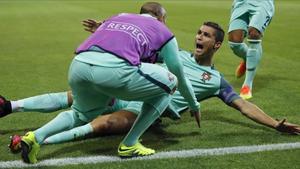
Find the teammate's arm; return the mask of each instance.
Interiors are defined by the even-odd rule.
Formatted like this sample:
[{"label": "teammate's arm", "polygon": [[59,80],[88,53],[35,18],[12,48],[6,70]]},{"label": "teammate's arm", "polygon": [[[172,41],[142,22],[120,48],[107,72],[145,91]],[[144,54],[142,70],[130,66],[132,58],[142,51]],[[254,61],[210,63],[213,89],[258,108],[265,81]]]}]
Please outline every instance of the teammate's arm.
[{"label": "teammate's arm", "polygon": [[164,46],[161,50],[161,56],[162,56],[165,63],[170,71],[174,74],[175,74],[178,80],[178,89],[181,94],[186,100],[188,103],[191,110],[192,114],[194,114],[197,121],[199,127],[200,110],[199,112],[199,110],[200,104],[198,103],[194,93],[194,91],[190,82],[190,81],[185,78],[183,70],[183,66],[179,59],[178,52],[178,47],[177,43],[176,38],[173,38],[166,44]]}]

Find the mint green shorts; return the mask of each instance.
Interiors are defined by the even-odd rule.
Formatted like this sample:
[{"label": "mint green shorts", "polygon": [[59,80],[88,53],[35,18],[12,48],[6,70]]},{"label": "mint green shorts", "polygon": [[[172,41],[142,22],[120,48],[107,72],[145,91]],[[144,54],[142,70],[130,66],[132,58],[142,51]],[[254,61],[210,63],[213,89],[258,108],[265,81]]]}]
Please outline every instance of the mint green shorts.
[{"label": "mint green shorts", "polygon": [[245,0],[235,0],[233,3],[231,14],[230,22],[228,32],[230,32],[234,30],[243,30],[247,33],[249,27],[253,27],[257,29],[262,34],[270,23],[274,14],[275,9],[274,8],[273,0],[253,0],[249,1]]},{"label": "mint green shorts", "polygon": [[[84,52],[76,56],[73,60],[70,66],[68,79],[72,92],[74,101],[72,107],[73,110],[78,113],[80,119],[87,122],[101,114],[105,113],[112,99],[115,98],[131,101],[141,101],[152,106],[162,113],[166,108],[170,99],[170,94],[176,87],[177,80],[176,76],[171,73],[167,70],[155,64],[143,63],[139,66],[133,66],[128,64],[128,62],[113,55],[108,53],[94,52]],[[174,80],[170,77],[170,76],[174,76]]]},{"label": "mint green shorts", "polygon": [[[140,113],[142,109],[143,102],[135,101],[130,101],[116,100],[114,105],[110,108],[108,114],[111,113],[115,112],[119,110],[125,110],[133,113],[138,116]],[[171,119],[176,120],[180,119],[180,115],[177,113],[176,112],[178,111],[173,111],[168,107],[162,114],[163,117],[167,117]]]}]

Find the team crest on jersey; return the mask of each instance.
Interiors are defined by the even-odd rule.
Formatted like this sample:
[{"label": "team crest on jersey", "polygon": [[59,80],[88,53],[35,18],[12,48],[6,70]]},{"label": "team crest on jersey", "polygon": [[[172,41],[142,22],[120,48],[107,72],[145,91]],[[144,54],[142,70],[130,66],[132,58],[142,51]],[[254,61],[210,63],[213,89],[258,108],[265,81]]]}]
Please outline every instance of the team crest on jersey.
[{"label": "team crest on jersey", "polygon": [[202,77],[201,81],[202,80],[205,84],[205,82],[210,80],[211,78],[211,74],[207,72],[205,72],[201,75]]}]

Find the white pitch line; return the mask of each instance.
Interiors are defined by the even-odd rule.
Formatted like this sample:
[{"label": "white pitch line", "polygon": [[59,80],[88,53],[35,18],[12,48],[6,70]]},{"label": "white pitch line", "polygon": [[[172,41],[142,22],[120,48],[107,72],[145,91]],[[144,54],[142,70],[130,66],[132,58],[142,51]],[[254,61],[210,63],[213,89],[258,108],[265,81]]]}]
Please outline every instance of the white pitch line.
[{"label": "white pitch line", "polygon": [[0,168],[19,168],[30,167],[53,166],[63,166],[67,165],[86,164],[104,163],[109,162],[120,162],[136,160],[151,160],[155,159],[174,158],[183,158],[199,156],[208,156],[232,154],[251,153],[256,152],[276,150],[281,150],[296,149],[300,148],[300,142],[293,143],[270,144],[262,145],[245,146],[229,147],[218,148],[206,149],[196,149],[186,150],[174,151],[160,152],[155,154],[151,156],[127,159],[121,159],[116,156],[89,156],[85,157],[63,158],[59,158],[39,161],[37,164],[26,164],[19,160],[17,161],[0,161]]}]

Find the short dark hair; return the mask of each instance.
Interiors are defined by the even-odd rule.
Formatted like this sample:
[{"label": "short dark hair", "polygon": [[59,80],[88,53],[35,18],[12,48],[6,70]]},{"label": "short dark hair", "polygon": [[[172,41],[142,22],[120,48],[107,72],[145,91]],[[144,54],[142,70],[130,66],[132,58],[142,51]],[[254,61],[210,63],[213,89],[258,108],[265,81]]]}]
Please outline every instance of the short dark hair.
[{"label": "short dark hair", "polygon": [[156,2],[145,2],[147,3],[143,4],[140,10],[140,14],[148,14],[152,15],[152,16],[157,18],[162,17],[165,15],[165,11],[161,4]]},{"label": "short dark hair", "polygon": [[215,36],[216,38],[214,39],[218,42],[219,40],[219,42],[223,42],[224,38],[224,31],[221,26],[217,23],[209,21],[205,22],[202,24],[213,28],[216,30],[215,33],[216,31]]}]

